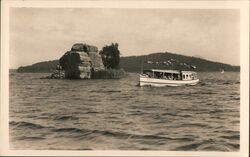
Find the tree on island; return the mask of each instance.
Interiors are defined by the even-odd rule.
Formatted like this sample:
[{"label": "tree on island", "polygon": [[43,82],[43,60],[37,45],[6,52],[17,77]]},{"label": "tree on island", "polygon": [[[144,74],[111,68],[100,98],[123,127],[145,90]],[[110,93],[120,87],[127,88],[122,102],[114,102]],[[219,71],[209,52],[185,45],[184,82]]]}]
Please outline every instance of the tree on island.
[{"label": "tree on island", "polygon": [[102,58],[104,66],[108,69],[119,69],[120,67],[120,52],[118,48],[118,43],[111,43],[111,45],[108,45],[104,46],[100,52],[100,54]]}]

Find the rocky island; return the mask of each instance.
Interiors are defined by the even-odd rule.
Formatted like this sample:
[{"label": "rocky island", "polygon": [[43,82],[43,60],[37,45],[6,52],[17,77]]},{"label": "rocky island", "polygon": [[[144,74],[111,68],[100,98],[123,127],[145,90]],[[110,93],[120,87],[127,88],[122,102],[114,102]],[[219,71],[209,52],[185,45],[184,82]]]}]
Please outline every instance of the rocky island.
[{"label": "rocky island", "polygon": [[[118,68],[119,66],[116,66],[116,68],[112,68],[108,67],[103,64],[103,59],[108,58],[112,58],[112,56],[107,56],[107,54],[113,54],[113,52],[111,53],[107,52],[106,55],[100,55],[97,47],[92,45],[90,45],[83,43],[77,43],[72,46],[71,50],[66,52],[59,60],[59,64],[56,67],[55,71],[49,76],[48,76],[44,78],[51,79],[107,79],[120,78],[124,76],[125,76],[125,71],[122,69]],[[119,55],[119,52],[117,43],[117,47],[114,47],[115,43],[110,46],[105,46],[113,49],[111,48],[116,48]],[[118,60],[118,65],[119,65],[119,61]]]}]

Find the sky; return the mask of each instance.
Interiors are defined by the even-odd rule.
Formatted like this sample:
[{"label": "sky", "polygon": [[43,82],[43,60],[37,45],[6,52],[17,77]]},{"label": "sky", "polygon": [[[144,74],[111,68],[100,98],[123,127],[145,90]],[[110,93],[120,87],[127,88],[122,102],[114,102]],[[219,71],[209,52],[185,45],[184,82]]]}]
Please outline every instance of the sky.
[{"label": "sky", "polygon": [[130,56],[148,54],[158,52],[170,52],[184,55],[200,57],[206,59],[234,65],[240,65],[240,14],[239,10],[227,9],[135,9],[86,8],[10,8],[10,68],[13,69],[23,66],[30,65],[38,62],[59,59],[66,51],[70,50],[74,43],[85,43],[96,46],[100,49],[104,46],[114,42],[118,43],[122,56]]}]

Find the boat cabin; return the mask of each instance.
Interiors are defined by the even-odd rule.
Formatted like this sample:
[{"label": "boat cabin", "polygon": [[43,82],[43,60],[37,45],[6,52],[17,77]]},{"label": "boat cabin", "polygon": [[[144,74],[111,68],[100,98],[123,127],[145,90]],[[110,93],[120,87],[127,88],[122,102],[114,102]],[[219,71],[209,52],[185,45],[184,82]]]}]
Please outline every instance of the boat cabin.
[{"label": "boat cabin", "polygon": [[182,71],[182,80],[196,80],[197,78],[197,73],[192,71]]},{"label": "boat cabin", "polygon": [[143,70],[143,75],[148,77],[151,78],[159,79],[174,80],[196,80],[197,78],[197,73],[193,71],[188,71],[172,70],[164,70],[153,69],[149,70]]}]

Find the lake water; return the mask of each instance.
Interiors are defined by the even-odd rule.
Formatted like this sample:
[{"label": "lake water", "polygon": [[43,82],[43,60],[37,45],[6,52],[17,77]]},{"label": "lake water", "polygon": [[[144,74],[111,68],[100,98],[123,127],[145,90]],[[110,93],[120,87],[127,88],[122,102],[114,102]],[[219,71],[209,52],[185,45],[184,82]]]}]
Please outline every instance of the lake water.
[{"label": "lake water", "polygon": [[215,73],[197,73],[201,81],[197,86],[171,87],[137,87],[139,78],[138,74],[131,73],[125,78],[117,80],[55,80],[39,79],[49,74],[20,73],[10,72],[10,102],[9,109],[10,119],[9,123],[10,127],[10,143],[11,149],[72,150],[155,150],[178,151],[239,151],[240,146],[239,143],[240,135],[239,131],[240,103],[240,73],[235,72]]}]

